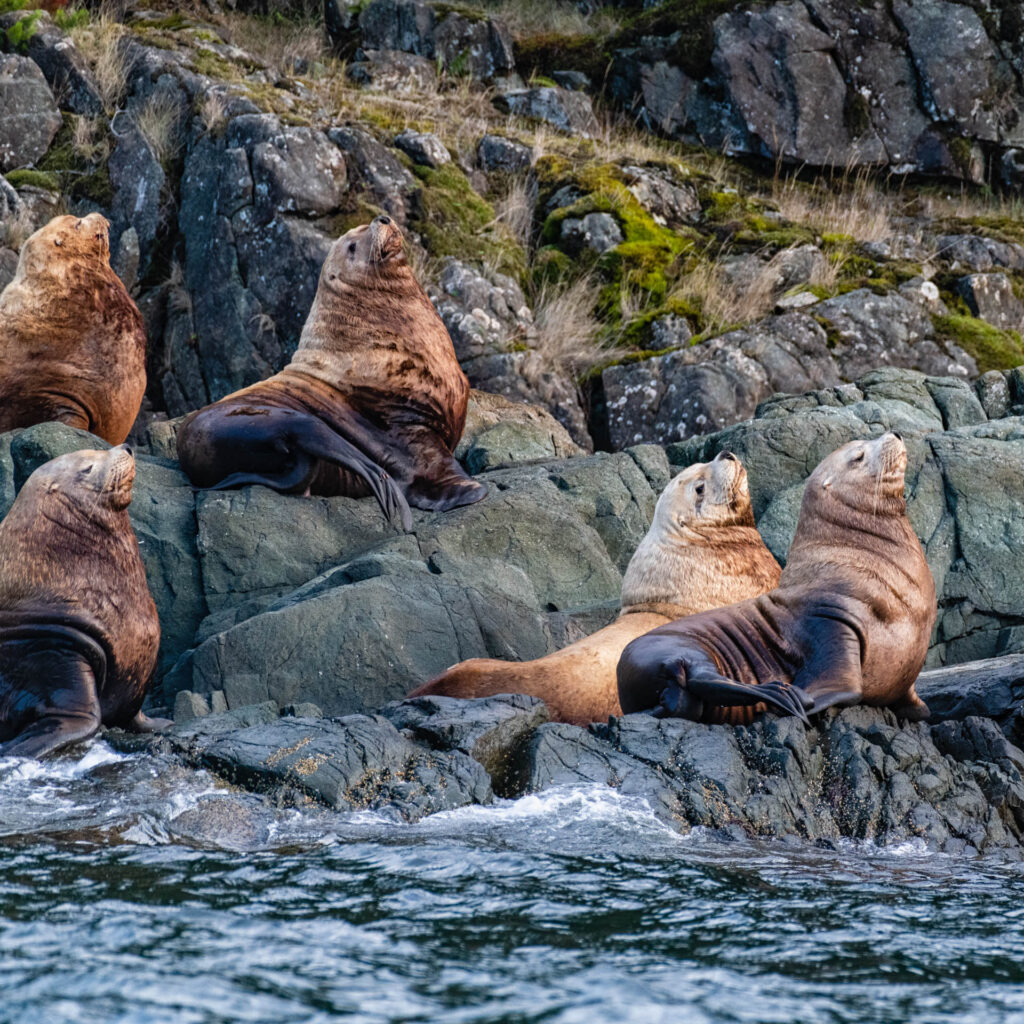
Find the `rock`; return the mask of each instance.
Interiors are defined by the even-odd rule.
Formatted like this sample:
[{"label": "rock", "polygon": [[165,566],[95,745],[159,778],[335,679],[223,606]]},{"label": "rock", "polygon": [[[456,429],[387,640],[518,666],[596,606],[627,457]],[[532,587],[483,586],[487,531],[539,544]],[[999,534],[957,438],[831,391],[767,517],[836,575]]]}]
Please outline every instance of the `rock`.
[{"label": "rock", "polygon": [[834,45],[832,38],[814,25],[803,3],[777,3],[761,11],[740,10],[722,15],[715,22],[712,64],[749,133],[748,151],[762,156],[815,165],[875,163],[885,159],[884,147],[870,124],[853,137],[846,118],[847,86],[832,56]]},{"label": "rock", "polygon": [[693,335],[690,323],[683,317],[673,314],[655,318],[650,324],[651,347],[655,349],[662,349],[682,346],[689,342]]},{"label": "rock", "polygon": [[586,138],[592,138],[598,127],[589,96],[583,93],[568,91],[558,87],[539,86],[535,87],[512,89],[498,95],[495,101],[499,108],[515,116],[530,118],[548,123],[562,132]]},{"label": "rock", "polygon": [[48,149],[62,123],[60,114],[43,73],[34,61],[27,57],[11,54],[0,54],[0,173],[34,164],[41,159]]},{"label": "rock", "polygon": [[668,168],[649,166],[624,165],[623,169],[629,190],[659,224],[679,226],[699,220],[701,208],[696,189],[691,185],[677,181]]},{"label": "rock", "polygon": [[1024,269],[1024,246],[1014,243],[1006,243],[994,239],[976,235],[941,235],[935,239],[935,249],[937,257],[955,265],[960,264],[976,271],[987,271],[997,267],[1018,270]]},{"label": "rock", "polygon": [[489,775],[495,792],[501,795],[508,790],[520,745],[539,726],[549,719],[547,708],[539,699],[520,694],[513,694],[473,700],[431,696],[386,705],[380,713],[398,729],[435,749],[459,751],[479,762]]},{"label": "rock", "polygon": [[286,127],[266,141],[254,145],[251,155],[254,206],[257,219],[270,222],[277,213],[297,213],[312,217],[324,216],[337,210],[341,204],[347,185],[346,163],[338,149],[318,130],[301,127]]},{"label": "rock", "polygon": [[472,804],[490,804],[493,795],[487,773],[479,763],[461,752],[434,752],[408,741],[384,717],[359,715],[336,719],[281,718],[272,722],[209,737],[194,737],[189,749],[189,759],[224,776],[232,782],[258,789],[285,787],[304,793],[336,810],[370,809],[413,822],[428,814]]},{"label": "rock", "polygon": [[1000,162],[1000,178],[1003,185],[1007,188],[1020,191],[1024,188],[1024,148],[1015,148],[1007,150],[1003,153]]},{"label": "rock", "polygon": [[[359,12],[357,37],[364,50],[396,50],[435,60],[452,74],[467,74],[477,80],[488,81],[515,72],[511,37],[502,23],[482,15],[411,0],[373,0]],[[332,40],[343,49],[351,45],[351,31],[334,29]],[[328,32],[332,31],[332,22],[328,20]]]},{"label": "rock", "polygon": [[508,173],[519,173],[529,170],[533,159],[532,148],[509,138],[492,134],[486,134],[481,139],[477,149],[477,155],[481,168],[488,173],[498,171]]},{"label": "rock", "polygon": [[614,216],[603,212],[589,213],[582,218],[566,218],[561,221],[561,240],[565,248],[570,252],[578,252],[585,248],[600,255],[618,246],[625,239]]},{"label": "rock", "polygon": [[596,782],[615,785],[624,793],[643,796],[664,819],[692,827],[733,828],[764,835],[796,834],[812,840],[841,836],[890,842],[921,837],[931,848],[954,852],[1008,849],[1018,854],[1024,820],[1020,800],[1024,793],[1024,754],[1004,739],[995,724],[979,718],[932,728],[922,724],[899,727],[890,711],[860,707],[827,713],[809,730],[793,719],[766,717],[747,728],[710,727],[683,721],[633,715],[585,730],[554,724],[539,727],[524,748],[519,777],[520,790],[527,793],[558,785]]},{"label": "rock", "polygon": [[395,50],[376,50],[371,48],[359,50],[355,61],[348,65],[347,72],[350,79],[360,85],[378,92],[395,93],[428,93],[436,90],[437,74],[436,63],[426,58]]},{"label": "rock", "polygon": [[535,333],[533,315],[519,286],[514,280],[485,266],[477,267],[449,257],[445,262],[436,286],[428,286],[428,292],[452,338],[457,357],[466,370],[477,357],[508,351],[513,343],[530,340]]},{"label": "rock", "polygon": [[811,292],[797,292],[790,295],[785,295],[778,299],[775,304],[775,312],[782,313],[803,309],[816,304],[819,300],[818,296]]},{"label": "rock", "polygon": [[1024,304],[1016,297],[1010,280],[1005,274],[997,273],[967,275],[957,281],[957,291],[966,301],[973,315],[981,318],[999,328],[1020,331],[1024,328]]},{"label": "rock", "polygon": [[[119,137],[108,164],[111,184],[114,190],[110,221],[111,250],[118,252],[122,236],[129,231],[135,231],[135,247],[138,251],[137,266],[144,273],[149,266],[161,221],[161,197],[166,181],[165,173],[151,146],[133,124]],[[130,264],[125,270],[129,277]],[[136,280],[132,280],[129,286],[133,287]]]},{"label": "rock", "polygon": [[328,135],[344,152],[351,166],[351,178],[367,191],[376,203],[403,225],[407,221],[409,199],[417,187],[415,179],[392,152],[366,132],[355,127],[330,128]]},{"label": "rock", "polygon": [[173,716],[175,724],[184,724],[207,716],[211,713],[210,704],[205,696],[186,691],[179,691],[175,697]]},{"label": "rock", "polygon": [[440,138],[432,133],[422,133],[407,129],[395,136],[394,145],[407,154],[415,163],[432,167],[439,167],[451,161],[451,157],[446,147]]},{"label": "rock", "polygon": [[13,280],[17,269],[18,261],[18,254],[11,250],[4,247],[0,247],[0,292]]},{"label": "rock", "polygon": [[[104,112],[95,78],[88,63],[68,36],[55,25],[49,15],[45,12],[35,20],[32,35],[28,38],[24,53],[41,69],[54,96],[58,98],[61,108],[81,116],[92,117]],[[21,11],[0,17],[0,30],[8,28],[23,16]]]},{"label": "rock", "polygon": [[563,425],[539,406],[509,400],[499,395],[471,390],[466,425],[455,455],[474,473],[540,460],[560,459],[585,454],[583,449],[573,441]]},{"label": "rock", "polygon": [[975,383],[975,388],[984,412],[989,419],[1000,419],[1009,414],[1010,401],[1009,388],[1005,375],[997,371],[990,371],[981,375]]},{"label": "rock", "polygon": [[552,79],[560,86],[571,91],[575,91],[586,92],[590,89],[591,83],[589,76],[582,72],[574,70],[556,70],[551,72]]}]

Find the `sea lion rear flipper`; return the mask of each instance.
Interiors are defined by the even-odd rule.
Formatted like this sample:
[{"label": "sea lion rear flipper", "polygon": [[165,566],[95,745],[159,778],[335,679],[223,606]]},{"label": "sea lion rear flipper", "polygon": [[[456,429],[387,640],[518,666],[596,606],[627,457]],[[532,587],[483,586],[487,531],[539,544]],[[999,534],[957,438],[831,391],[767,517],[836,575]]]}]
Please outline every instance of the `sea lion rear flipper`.
[{"label": "sea lion rear flipper", "polygon": [[406,488],[406,496],[412,506],[432,511],[444,511],[478,502],[489,493],[485,484],[471,478],[435,435],[429,435],[429,443],[426,436],[418,438],[417,451],[418,458],[410,465],[412,480]]},{"label": "sea lion rear flipper", "polygon": [[25,678],[37,679],[45,696],[36,707],[35,716],[14,738],[0,745],[0,757],[41,757],[66,745],[89,738],[97,732],[101,723],[101,711],[97,694],[97,678],[90,660],[82,652],[66,649],[42,650],[38,648],[24,660],[36,664],[21,666]]},{"label": "sea lion rear flipper", "polygon": [[131,732],[143,734],[160,732],[170,727],[174,724],[172,719],[156,718],[152,718],[139,711],[126,728]]}]

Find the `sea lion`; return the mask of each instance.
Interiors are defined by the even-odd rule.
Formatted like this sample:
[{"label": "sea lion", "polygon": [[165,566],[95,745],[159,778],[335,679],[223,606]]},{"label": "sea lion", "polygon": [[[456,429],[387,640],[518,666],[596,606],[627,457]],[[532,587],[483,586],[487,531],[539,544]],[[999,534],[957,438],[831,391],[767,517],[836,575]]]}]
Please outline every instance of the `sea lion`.
[{"label": "sea lion", "polygon": [[333,243],[321,273],[317,293],[294,356],[284,371],[190,415],[179,430],[177,445],[181,464],[198,488],[224,488],[257,482],[284,492],[360,496],[373,492],[389,517],[400,514],[407,530],[411,522],[406,502],[421,509],[444,510],[481,500],[487,488],[467,475],[451,454],[464,428],[469,389],[445,326],[406,261],[402,232],[392,219],[382,215],[369,224],[354,229]]},{"label": "sea lion", "polygon": [[778,584],[780,568],[755,529],[745,469],[731,453],[720,453],[712,463],[691,465],[669,482],[657,502],[652,525],[631,559],[623,580],[621,615],[615,622],[585,638],[543,658],[518,664],[488,659],[468,659],[420,687],[411,696],[435,694],[467,698],[514,692],[530,694],[544,699],[554,720],[583,724],[620,714],[615,668],[627,642],[675,618],[763,593]]},{"label": "sea lion", "polygon": [[138,415],[146,386],[146,334],[141,314],[109,263],[108,221],[95,212],[81,219],[69,215],[55,218],[29,238],[22,247],[15,277],[0,295],[0,433],[55,419],[92,433],[115,445],[123,443]]},{"label": "sea lion", "polygon": [[137,541],[126,510],[131,500],[136,465],[130,448],[122,446],[106,451],[80,451],[48,461],[29,477],[0,527],[0,756],[37,757],[94,734],[103,723],[146,732],[169,723],[150,720],[139,711],[156,661],[160,630],[155,605],[149,592]]},{"label": "sea lion", "polygon": [[745,723],[766,706],[803,718],[836,704],[891,706],[900,716],[917,721],[929,713],[913,687],[925,659],[937,609],[934,582],[919,541],[908,520],[903,492],[907,453],[899,434],[887,433],[876,439],[852,441],[826,457],[808,479],[792,545],[777,589],[754,599],[672,622],[628,644],[618,667],[619,698],[625,712],[656,708],[656,714],[710,722]]}]

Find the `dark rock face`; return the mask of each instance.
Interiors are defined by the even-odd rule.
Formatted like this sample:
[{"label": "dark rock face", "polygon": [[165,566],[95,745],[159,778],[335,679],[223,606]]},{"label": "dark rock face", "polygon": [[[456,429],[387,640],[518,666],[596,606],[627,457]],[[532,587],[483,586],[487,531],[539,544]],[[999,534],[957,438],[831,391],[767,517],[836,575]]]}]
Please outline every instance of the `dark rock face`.
[{"label": "dark rock face", "polygon": [[538,86],[524,89],[513,89],[499,95],[496,100],[500,108],[513,115],[530,118],[545,122],[565,133],[590,138],[595,133],[597,126],[590,97],[585,94],[551,86]]},{"label": "dark rock face", "polygon": [[[985,22],[974,6],[942,0],[848,3],[837,0],[789,0],[768,5],[744,5],[720,15],[714,22],[710,75],[699,81],[679,65],[676,36],[647,36],[615,51],[610,86],[613,95],[636,110],[651,128],[671,137],[686,138],[732,151],[814,166],[886,165],[901,174],[910,171],[980,180],[985,172],[982,145],[995,145],[1008,154],[1021,144],[1024,97],[1011,44],[987,35]],[[1014,174],[1012,155],[1003,176]]]},{"label": "dark rock face", "polygon": [[12,54],[0,54],[0,173],[34,164],[45,154],[62,123],[60,114],[46,79],[39,67],[32,59]]},{"label": "dark rock face", "polygon": [[373,0],[360,9],[357,18],[354,10],[339,12],[339,5],[330,4],[334,9],[327,17],[327,29],[335,46],[344,54],[360,47],[368,51],[400,51],[438,62],[452,73],[470,75],[476,79],[485,81],[515,73],[511,36],[499,21],[484,17],[470,16],[458,10],[411,0]]},{"label": "dark rock face", "polygon": [[523,144],[499,135],[487,134],[482,137],[477,149],[479,164],[485,172],[502,171],[508,173],[516,173],[528,170],[532,163],[532,153],[529,147]]}]

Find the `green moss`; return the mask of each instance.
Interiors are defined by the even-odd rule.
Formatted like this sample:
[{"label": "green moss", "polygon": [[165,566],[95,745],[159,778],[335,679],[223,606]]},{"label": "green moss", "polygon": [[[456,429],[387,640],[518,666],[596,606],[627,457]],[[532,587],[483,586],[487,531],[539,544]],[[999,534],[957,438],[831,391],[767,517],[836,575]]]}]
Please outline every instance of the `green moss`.
[{"label": "green moss", "polygon": [[191,23],[179,12],[175,12],[159,20],[149,21],[145,23],[147,27],[153,30],[159,30],[176,31],[188,27]]},{"label": "green moss", "polygon": [[575,36],[552,33],[544,33],[517,40],[514,45],[516,66],[527,75],[550,73],[555,70],[573,70],[585,73],[595,82],[602,80],[612,57],[606,46],[607,39],[594,35]]},{"label": "green moss", "polygon": [[957,168],[963,177],[970,178],[972,166],[972,148],[970,142],[962,137],[954,137],[948,143],[950,154]]},{"label": "green moss", "polygon": [[48,151],[38,165],[39,170],[51,175],[57,180],[59,190],[75,199],[87,199],[102,207],[108,207],[112,201],[114,192],[105,160],[92,164],[84,160],[76,151],[73,144],[74,131],[77,120],[76,115],[64,113],[63,123]]},{"label": "green moss", "polygon": [[853,89],[847,91],[844,114],[846,123],[852,138],[859,138],[868,132],[872,126],[868,101],[861,93]]},{"label": "green moss", "polygon": [[830,320],[818,315],[813,315],[813,319],[822,327],[826,335],[826,341],[828,349],[834,349],[841,343],[841,336],[837,327]]},{"label": "green moss", "polygon": [[1024,364],[1024,344],[1018,332],[999,329],[975,317],[953,314],[946,316],[933,315],[932,319],[937,335],[942,339],[952,341],[969,353],[977,362],[979,372],[1007,369]]},{"label": "green moss", "polygon": [[191,55],[191,61],[196,71],[200,74],[220,80],[235,81],[240,78],[239,68],[213,51],[203,48]]},{"label": "green moss", "polygon": [[525,255],[522,248],[504,226],[496,223],[494,208],[474,191],[465,175],[452,163],[438,168],[416,166],[413,171],[422,183],[412,225],[420,234],[428,251],[435,256],[451,255],[463,259],[480,259],[500,271],[519,278],[525,271]]},{"label": "green moss", "polygon": [[90,18],[90,10],[85,7],[70,7],[56,10],[52,16],[55,24],[65,32],[88,25]]},{"label": "green moss", "polygon": [[533,74],[529,79],[529,86],[542,87],[557,88],[557,82],[550,78],[537,74]]},{"label": "green moss", "polygon": [[546,285],[569,280],[578,270],[576,262],[555,246],[549,245],[538,249],[530,266],[530,280],[535,291]]},{"label": "green moss", "polygon": [[37,31],[37,24],[42,14],[41,10],[36,10],[31,13],[21,17],[4,31],[7,46],[16,51],[23,52],[27,50],[29,42]]},{"label": "green moss", "polygon": [[60,183],[58,177],[54,174],[37,170],[15,170],[6,174],[6,179],[14,188],[25,187],[33,187],[49,191],[60,191]]},{"label": "green moss", "polygon": [[19,11],[29,10],[35,7],[35,3],[30,0],[0,0],[0,14],[4,14]]}]

